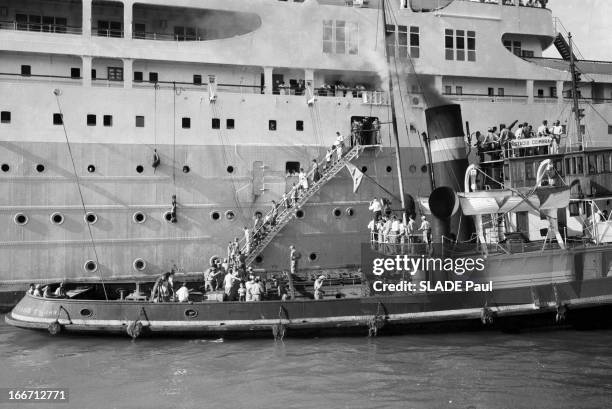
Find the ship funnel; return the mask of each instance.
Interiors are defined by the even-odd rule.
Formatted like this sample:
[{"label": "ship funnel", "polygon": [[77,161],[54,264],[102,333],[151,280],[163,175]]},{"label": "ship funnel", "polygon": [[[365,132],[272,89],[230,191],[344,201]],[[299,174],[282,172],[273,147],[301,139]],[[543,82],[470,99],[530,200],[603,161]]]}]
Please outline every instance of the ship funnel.
[{"label": "ship funnel", "polygon": [[427,109],[425,112],[427,124],[427,145],[429,152],[432,182],[432,192],[428,201],[433,216],[432,225],[432,238],[434,243],[442,241],[442,237],[455,237],[462,242],[470,239],[474,230],[473,223],[467,218],[459,216],[459,202],[456,193],[463,190],[463,179],[468,166],[466,146],[462,124],[462,119],[460,106],[456,104],[448,104]]}]

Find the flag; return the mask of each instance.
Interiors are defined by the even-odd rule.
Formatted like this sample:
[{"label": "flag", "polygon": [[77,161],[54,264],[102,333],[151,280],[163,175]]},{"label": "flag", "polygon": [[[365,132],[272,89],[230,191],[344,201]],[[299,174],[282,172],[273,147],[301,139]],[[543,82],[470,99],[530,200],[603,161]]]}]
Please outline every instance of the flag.
[{"label": "flag", "polygon": [[358,168],[350,163],[346,162],[346,167],[350,174],[353,180],[353,192],[356,193],[359,187],[364,175]]}]

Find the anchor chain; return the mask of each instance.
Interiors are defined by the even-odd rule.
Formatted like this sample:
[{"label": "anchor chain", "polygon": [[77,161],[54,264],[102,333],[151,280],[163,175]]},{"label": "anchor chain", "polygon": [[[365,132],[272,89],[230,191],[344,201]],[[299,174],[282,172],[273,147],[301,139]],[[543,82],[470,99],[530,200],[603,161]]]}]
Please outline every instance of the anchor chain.
[{"label": "anchor chain", "polygon": [[48,329],[49,334],[54,336],[58,334],[63,330],[63,326],[59,323],[60,316],[62,311],[63,310],[66,315],[67,321],[68,319],[68,324],[72,324],[72,321],[68,312],[63,306],[64,305],[60,305],[58,309],[57,315],[55,321],[49,324]]},{"label": "anchor chain", "polygon": [[126,330],[127,334],[134,340],[142,334],[143,326],[141,319],[143,315],[148,321],[144,307],[142,307],[136,320],[128,323]]},{"label": "anchor chain", "polygon": [[492,325],[494,322],[495,315],[494,311],[490,308],[489,308],[487,303],[485,303],[485,304],[481,311],[481,321],[483,325]]},{"label": "anchor chain", "polygon": [[386,321],[386,317],[380,314],[381,306],[384,311],[384,307],[381,302],[378,302],[376,314],[371,318],[367,321],[368,329],[368,337],[375,337],[378,335],[378,331],[384,326]]},{"label": "anchor chain", "polygon": [[280,305],[278,314],[279,322],[276,324],[272,325],[272,330],[273,336],[275,341],[283,341],[286,334],[287,325],[282,323],[282,318],[283,312],[286,319],[289,320],[288,313],[284,307]]}]

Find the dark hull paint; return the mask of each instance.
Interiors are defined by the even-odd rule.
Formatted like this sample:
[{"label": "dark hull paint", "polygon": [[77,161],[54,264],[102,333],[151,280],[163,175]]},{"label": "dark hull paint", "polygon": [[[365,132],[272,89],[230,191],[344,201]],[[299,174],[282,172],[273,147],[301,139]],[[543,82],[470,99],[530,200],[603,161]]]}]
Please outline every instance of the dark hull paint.
[{"label": "dark hull paint", "polygon": [[[55,299],[45,299],[26,296],[5,319],[9,324],[23,328],[48,329],[49,325],[57,320],[64,332],[126,334],[127,326],[138,320],[143,325],[142,335],[217,337],[271,337],[280,324],[286,331],[286,336],[314,336],[365,335],[374,327],[378,327],[378,334],[391,334],[437,331],[474,330],[490,329],[508,331],[573,327],[582,328],[612,328],[612,276],[607,278],[522,288],[496,290],[491,293],[412,294],[399,296],[373,297],[311,301],[267,301],[252,303],[222,302],[188,303],[151,303],[120,301],[98,301]],[[185,310],[197,311],[197,316],[189,318]],[[86,318],[80,315],[84,308],[92,314]],[[492,318],[483,324],[483,316]]]}]

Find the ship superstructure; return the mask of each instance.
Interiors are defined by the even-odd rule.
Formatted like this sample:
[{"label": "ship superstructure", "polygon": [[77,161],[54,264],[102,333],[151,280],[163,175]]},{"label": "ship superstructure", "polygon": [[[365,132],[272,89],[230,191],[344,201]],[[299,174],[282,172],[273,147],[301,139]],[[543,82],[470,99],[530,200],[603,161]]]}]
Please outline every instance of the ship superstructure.
[{"label": "ship superstructure", "polygon": [[[423,145],[424,109],[445,99],[460,103],[471,130],[483,130],[495,124],[520,119],[537,125],[543,119],[562,118],[570,100],[567,61],[544,59],[541,52],[553,43],[562,50],[564,34],[548,8],[522,6],[516,2],[488,3],[456,0],[436,10],[425,2],[387,1],[386,36],[382,36],[380,1],[311,0],[299,1],[259,0],[100,1],[2,0],[0,4],[0,170],[1,201],[0,282],[11,283],[82,277],[151,276],[169,268],[169,260],[187,271],[203,271],[212,255],[225,255],[227,243],[252,224],[253,214],[264,212],[297,182],[297,173],[314,159],[321,160],[340,132],[348,138],[353,120],[380,120],[382,148],[365,151],[353,163],[370,177],[355,194],[348,174],[340,173],[319,190],[255,260],[256,266],[270,270],[286,269],[290,243],[304,254],[303,268],[317,270],[343,269],[359,263],[359,244],[367,234],[369,199],[397,191],[397,172],[391,135],[388,72],[394,75],[398,129],[406,193],[415,196],[429,196],[427,156]],[[589,146],[606,146],[609,126],[598,118],[611,118],[612,73],[606,71],[607,64],[580,61],[584,82],[580,89]],[[450,153],[442,144],[431,148],[434,161]],[[389,71],[384,53],[390,53],[393,70]]]}]

